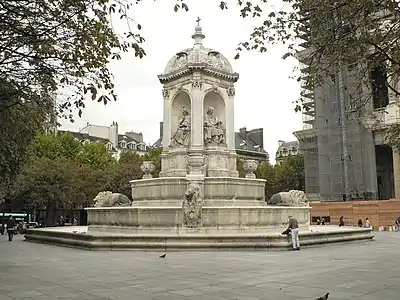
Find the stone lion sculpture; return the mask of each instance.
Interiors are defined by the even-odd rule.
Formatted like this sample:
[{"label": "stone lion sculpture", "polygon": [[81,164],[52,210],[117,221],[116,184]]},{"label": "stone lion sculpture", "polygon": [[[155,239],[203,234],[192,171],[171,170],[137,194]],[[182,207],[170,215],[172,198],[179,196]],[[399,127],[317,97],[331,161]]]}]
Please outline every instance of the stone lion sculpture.
[{"label": "stone lion sculpture", "polygon": [[280,192],[276,194],[273,195],[267,202],[267,204],[271,205],[284,206],[308,206],[309,199],[308,199],[306,195],[303,191],[295,190],[291,190],[287,192]]},{"label": "stone lion sculpture", "polygon": [[127,196],[120,193],[113,193],[110,191],[103,191],[98,194],[94,199],[94,207],[104,207],[127,206],[131,206],[131,202],[129,198]]},{"label": "stone lion sculpture", "polygon": [[183,223],[185,226],[193,228],[201,226],[202,222],[202,211],[203,199],[200,198],[200,188],[198,184],[190,183],[184,195],[184,199],[182,204],[183,216]]}]

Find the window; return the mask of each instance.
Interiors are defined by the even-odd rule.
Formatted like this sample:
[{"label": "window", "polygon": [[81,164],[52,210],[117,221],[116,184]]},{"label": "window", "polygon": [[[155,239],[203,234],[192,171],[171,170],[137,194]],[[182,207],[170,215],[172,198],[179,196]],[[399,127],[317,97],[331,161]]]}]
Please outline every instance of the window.
[{"label": "window", "polygon": [[112,144],[111,143],[107,143],[106,147],[108,150],[112,150]]},{"label": "window", "polygon": [[126,148],[126,143],[127,142],[124,141],[120,142],[121,149],[122,148]]},{"label": "window", "polygon": [[387,78],[387,73],[384,67],[382,66],[377,66],[371,73],[372,96],[373,100],[373,105],[374,109],[386,107],[389,103],[388,89]]}]

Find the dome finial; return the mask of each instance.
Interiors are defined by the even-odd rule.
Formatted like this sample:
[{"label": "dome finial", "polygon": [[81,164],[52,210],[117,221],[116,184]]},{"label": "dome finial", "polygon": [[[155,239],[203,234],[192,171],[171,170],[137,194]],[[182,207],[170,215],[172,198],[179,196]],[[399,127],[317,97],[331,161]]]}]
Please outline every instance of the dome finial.
[{"label": "dome finial", "polygon": [[195,32],[192,36],[192,37],[195,41],[195,45],[198,44],[202,45],[202,41],[205,37],[205,36],[202,32],[202,26],[201,28],[200,23],[201,19],[198,17],[196,21],[197,23],[197,25],[195,27]]}]

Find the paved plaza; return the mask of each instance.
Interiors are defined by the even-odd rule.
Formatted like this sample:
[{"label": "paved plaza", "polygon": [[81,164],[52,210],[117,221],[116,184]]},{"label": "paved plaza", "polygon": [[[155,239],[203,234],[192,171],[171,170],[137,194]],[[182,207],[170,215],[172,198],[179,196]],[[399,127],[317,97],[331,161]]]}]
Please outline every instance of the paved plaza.
[{"label": "paved plaza", "polygon": [[315,299],[327,292],[331,293],[330,299],[397,300],[400,292],[400,256],[398,252],[400,241],[400,233],[393,232],[376,233],[375,241],[358,243],[329,245],[312,248],[305,248],[298,252],[174,252],[168,253],[166,259],[159,258],[159,252],[98,252],[36,244],[24,242],[22,236],[17,236],[12,243],[8,243],[5,236],[0,236],[0,300],[24,299],[47,300],[53,299],[107,300],[147,300],[152,299],[179,300],[183,299],[200,300],[226,300],[231,299],[250,300],[267,299],[276,300]]}]

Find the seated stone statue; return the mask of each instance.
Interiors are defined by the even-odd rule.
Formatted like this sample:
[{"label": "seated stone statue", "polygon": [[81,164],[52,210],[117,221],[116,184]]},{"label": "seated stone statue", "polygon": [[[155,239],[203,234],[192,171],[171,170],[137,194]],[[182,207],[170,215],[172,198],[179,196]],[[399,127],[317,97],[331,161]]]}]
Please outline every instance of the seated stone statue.
[{"label": "seated stone statue", "polygon": [[204,139],[206,144],[221,144],[225,143],[225,140],[223,126],[223,122],[218,120],[218,119],[214,114],[215,109],[213,107],[209,107],[207,110],[204,122]]},{"label": "seated stone statue", "polygon": [[308,199],[306,195],[303,191],[295,190],[291,190],[288,192],[280,192],[276,194],[273,195],[267,202],[268,205],[287,206],[308,206],[309,199]]},{"label": "seated stone statue", "polygon": [[184,106],[182,109],[182,115],[178,122],[177,129],[172,138],[172,144],[175,145],[179,145],[184,146],[189,144],[190,131],[191,127],[191,120],[190,115],[186,108]]},{"label": "seated stone statue", "polygon": [[127,206],[131,206],[131,202],[129,198],[125,195],[118,193],[113,193],[110,191],[103,191],[98,194],[94,199],[94,207],[112,207],[121,206],[125,207]]}]

